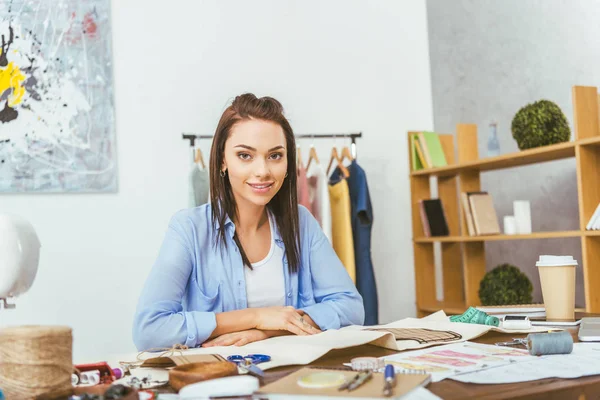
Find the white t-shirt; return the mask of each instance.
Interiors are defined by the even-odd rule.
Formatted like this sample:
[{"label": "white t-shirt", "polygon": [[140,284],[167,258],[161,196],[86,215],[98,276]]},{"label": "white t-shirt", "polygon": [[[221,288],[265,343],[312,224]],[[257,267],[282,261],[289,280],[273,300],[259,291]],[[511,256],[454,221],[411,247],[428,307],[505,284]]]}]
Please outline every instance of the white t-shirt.
[{"label": "white t-shirt", "polygon": [[332,242],[332,223],[331,208],[327,176],[321,165],[312,161],[307,171],[307,177],[309,188],[309,200],[311,204],[311,208],[310,210],[314,217],[316,218],[329,241]]},{"label": "white t-shirt", "polygon": [[271,233],[271,246],[269,252],[266,257],[262,260],[252,264],[252,271],[248,267],[244,267],[244,271],[246,284],[247,302],[249,308],[254,308],[276,306],[285,306],[285,288],[283,266],[283,249],[276,244],[274,238],[274,220],[269,212],[269,222]]}]

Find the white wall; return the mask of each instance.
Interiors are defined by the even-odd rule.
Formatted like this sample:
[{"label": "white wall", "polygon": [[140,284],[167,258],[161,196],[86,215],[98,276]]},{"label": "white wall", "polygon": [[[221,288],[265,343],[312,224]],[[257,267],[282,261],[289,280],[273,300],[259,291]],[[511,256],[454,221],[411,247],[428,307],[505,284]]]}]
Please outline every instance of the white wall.
[{"label": "white wall", "polygon": [[[273,96],[283,103],[295,132],[338,132],[362,130],[365,137],[358,143],[359,161],[367,172],[375,214],[372,252],[380,298],[380,321],[387,322],[415,314],[406,134],[407,130],[433,128],[425,4],[421,2],[371,1],[190,1],[155,2],[128,0],[112,2],[119,189],[117,194],[89,195],[13,195],[0,197],[0,211],[20,214],[30,220],[37,229],[43,245],[39,273],[31,291],[17,300],[17,310],[1,312],[1,324],[64,324],[73,327],[75,360],[101,360],[106,354],[135,351],[130,337],[133,313],[140,290],[157,253],[171,214],[188,205],[186,180],[190,159],[189,149],[181,137],[181,132],[213,133],[221,113],[234,96],[246,91]],[[320,145],[322,159],[328,159],[328,146]],[[210,143],[203,143],[206,157]]]}]

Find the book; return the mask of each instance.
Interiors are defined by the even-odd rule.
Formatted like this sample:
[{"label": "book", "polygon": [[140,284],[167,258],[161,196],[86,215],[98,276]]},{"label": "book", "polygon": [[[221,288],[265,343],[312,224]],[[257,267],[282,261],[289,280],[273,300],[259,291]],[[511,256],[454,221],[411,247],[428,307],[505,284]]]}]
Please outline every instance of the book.
[{"label": "book", "polygon": [[431,166],[432,165],[428,164],[425,158],[420,144],[418,140],[415,141],[415,146],[418,157],[421,164],[424,168],[430,168]]},{"label": "book", "polygon": [[299,370],[265,386],[261,387],[255,394],[262,398],[267,398],[272,400],[287,399],[333,399],[346,398],[369,399],[379,399],[383,398],[394,399],[399,399],[417,388],[426,386],[431,380],[431,374],[401,374],[397,373],[395,376],[396,382],[392,390],[392,396],[386,398],[382,393],[384,385],[384,377],[382,373],[374,373],[371,379],[352,391],[344,390],[338,390],[339,385],[333,387],[317,388],[309,388],[301,386],[298,382],[301,378],[311,374],[327,373],[342,374],[346,381],[351,379],[358,373],[355,371],[350,371],[304,367]]},{"label": "book", "polygon": [[411,134],[410,136],[411,156],[411,165],[412,171],[417,171],[423,169],[423,166],[417,154],[416,145],[415,147],[416,141],[416,135]]},{"label": "book", "polygon": [[461,200],[463,212],[463,216],[465,220],[465,224],[467,227],[467,231],[469,236],[475,236],[476,234],[474,226],[473,217],[470,208],[470,206],[467,192],[461,192]]},{"label": "book", "polygon": [[426,199],[419,202],[423,209],[422,217],[424,230],[429,232],[430,236],[449,236],[449,230],[445,214],[442,203],[440,199]]},{"label": "book", "polygon": [[411,153],[412,155],[411,165],[413,171],[417,171],[425,168],[429,168],[429,165],[427,164],[418,139],[418,134],[414,134],[410,136]]},{"label": "book", "polygon": [[599,204],[596,209],[586,226],[586,230],[596,230],[600,228],[600,217],[599,219],[600,213],[600,204]]},{"label": "book", "polygon": [[477,235],[491,235],[500,233],[499,225],[492,198],[488,193],[473,193],[468,196],[475,229]]},{"label": "book", "polygon": [[447,161],[439,137],[436,133],[432,132],[419,132],[419,141],[427,162],[431,167],[442,167],[447,165]]},{"label": "book", "polygon": [[516,305],[494,306],[477,306],[476,309],[497,317],[502,318],[506,315],[521,315],[531,317],[545,317],[545,308],[544,304],[524,304],[522,305]]},{"label": "book", "polygon": [[430,237],[431,236],[430,227],[422,200],[420,201],[419,202],[419,211],[423,229],[423,233],[426,237]]}]

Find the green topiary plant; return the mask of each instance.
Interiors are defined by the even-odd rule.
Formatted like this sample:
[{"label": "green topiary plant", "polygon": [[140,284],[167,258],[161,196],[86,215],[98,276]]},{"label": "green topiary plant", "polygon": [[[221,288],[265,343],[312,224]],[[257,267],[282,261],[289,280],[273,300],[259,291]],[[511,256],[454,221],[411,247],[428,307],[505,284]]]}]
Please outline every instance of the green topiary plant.
[{"label": "green topiary plant", "polygon": [[533,287],[531,282],[528,277],[515,266],[510,264],[503,264],[494,268],[485,275],[480,284],[479,295],[482,305],[503,305],[530,304],[532,300],[532,293]]},{"label": "green topiary plant", "polygon": [[517,112],[513,119],[511,127],[513,137],[517,142],[519,149],[521,150],[563,142],[569,141],[570,137],[570,130],[567,119],[559,107],[553,102],[546,100],[540,100],[530,104],[526,105]]}]

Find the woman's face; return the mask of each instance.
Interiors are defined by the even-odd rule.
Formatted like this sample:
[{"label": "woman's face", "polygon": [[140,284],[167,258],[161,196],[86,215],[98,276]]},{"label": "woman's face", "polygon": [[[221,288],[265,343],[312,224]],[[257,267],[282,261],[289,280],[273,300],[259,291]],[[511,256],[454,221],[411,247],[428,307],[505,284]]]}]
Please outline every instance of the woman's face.
[{"label": "woman's face", "polygon": [[245,202],[256,205],[264,206],[274,197],[281,187],[285,178],[288,164],[286,142],[283,130],[280,125],[269,121],[254,119],[239,121],[233,126],[230,135],[225,144],[223,170],[227,169],[227,176],[223,179],[229,179],[235,197],[236,203]]}]

